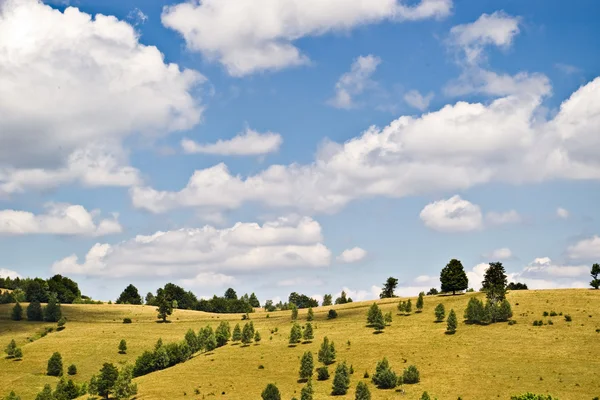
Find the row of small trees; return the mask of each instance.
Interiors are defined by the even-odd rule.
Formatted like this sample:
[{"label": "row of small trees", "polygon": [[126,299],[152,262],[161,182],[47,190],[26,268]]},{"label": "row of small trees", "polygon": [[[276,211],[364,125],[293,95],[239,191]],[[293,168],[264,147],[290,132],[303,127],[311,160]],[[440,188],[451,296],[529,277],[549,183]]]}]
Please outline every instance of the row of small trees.
[{"label": "row of small trees", "polygon": [[[62,316],[61,306],[55,293],[51,293],[48,300],[48,304],[43,307],[39,301],[35,300],[33,301],[27,306],[26,313],[27,320],[32,321],[37,321],[58,322]],[[13,307],[11,313],[11,319],[15,321],[19,321],[23,320],[23,309],[20,303],[18,301]]]}]

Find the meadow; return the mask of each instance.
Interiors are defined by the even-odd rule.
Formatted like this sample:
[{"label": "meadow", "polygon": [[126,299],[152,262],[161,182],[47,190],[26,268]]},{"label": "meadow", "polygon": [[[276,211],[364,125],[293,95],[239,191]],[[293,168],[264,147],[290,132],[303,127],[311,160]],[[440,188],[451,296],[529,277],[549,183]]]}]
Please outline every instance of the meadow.
[{"label": "meadow", "polygon": [[[516,324],[498,323],[485,326],[463,324],[462,315],[470,296],[485,296],[481,293],[426,296],[423,312],[405,316],[397,315],[398,298],[377,301],[383,312],[393,311],[393,322],[379,335],[366,326],[366,314],[373,301],[315,308],[313,342],[290,347],[288,341],[291,325],[291,311],[256,312],[249,315],[262,337],[261,343],[245,346],[230,343],[211,352],[196,354],[190,361],[134,379],[138,386],[138,399],[260,399],[261,392],[268,383],[276,383],[284,399],[299,398],[304,383],[297,382],[300,359],[305,350],[313,352],[318,366],[316,354],[325,335],[335,342],[338,362],[345,361],[354,369],[348,395],[331,397],[331,389],[335,364],[329,367],[331,378],[326,381],[313,380],[315,399],[354,399],[354,390],[359,380],[368,383],[373,399],[419,399],[424,390],[440,400],[457,400],[505,399],[528,391],[555,396],[562,400],[575,399],[591,399],[600,394],[600,291],[581,289],[513,291],[508,293]],[[3,349],[13,337],[24,352],[23,361],[0,358],[0,399],[13,390],[24,400],[33,399],[46,383],[56,385],[58,378],[45,376],[47,360],[55,350],[62,354],[64,365],[76,364],[79,373],[71,378],[82,384],[98,372],[105,361],[120,365],[131,363],[145,350],[150,350],[160,337],[164,342],[181,341],[189,327],[197,331],[208,324],[215,328],[223,320],[243,325],[242,314],[212,314],[198,311],[176,310],[170,318],[171,323],[156,323],[156,307],[108,304],[98,305],[62,305],[63,314],[67,319],[66,329],[39,337],[39,331],[57,324],[10,321],[11,304],[0,305],[0,345]],[[367,370],[372,376],[377,362],[386,356],[397,374],[409,365],[416,365],[421,373],[421,383],[403,386],[405,394],[392,390],[378,390],[364,374]],[[447,313],[454,308],[461,322],[455,335],[445,335],[446,323],[434,323],[434,307],[443,302]],[[573,321],[567,322],[563,316],[543,317],[543,311],[569,314]],[[118,354],[118,344],[121,339],[127,340],[127,354]],[[305,324],[307,309],[299,311],[298,323]],[[337,318],[329,320],[326,315],[332,307],[339,313]],[[533,326],[533,320],[544,320],[545,326]],[[133,324],[123,324],[124,317],[132,318]]]}]

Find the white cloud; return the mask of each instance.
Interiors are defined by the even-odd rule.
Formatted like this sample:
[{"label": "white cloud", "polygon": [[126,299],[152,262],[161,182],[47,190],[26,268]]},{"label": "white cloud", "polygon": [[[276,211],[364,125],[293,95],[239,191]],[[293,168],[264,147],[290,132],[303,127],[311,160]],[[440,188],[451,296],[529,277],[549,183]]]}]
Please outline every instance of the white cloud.
[{"label": "white cloud", "polygon": [[82,235],[99,236],[118,233],[122,232],[122,228],[116,217],[112,219],[105,219],[95,222],[98,212],[93,211],[89,213],[82,205],[59,204],[51,203],[46,205],[47,213],[36,215],[30,212],[14,210],[0,210],[0,234],[13,235],[44,234],[71,235]]},{"label": "white cloud", "polygon": [[430,102],[434,96],[433,91],[424,96],[419,91],[415,90],[411,90],[404,95],[404,100],[411,106],[421,111],[425,111],[429,106]]},{"label": "white cloud", "polygon": [[556,209],[556,215],[560,218],[565,219],[569,218],[570,214],[568,210],[564,208],[560,207]]},{"label": "white cloud", "polygon": [[370,79],[377,67],[381,63],[381,59],[372,55],[358,57],[353,63],[350,71],[342,75],[336,84],[335,89],[336,93],[334,97],[328,101],[331,106],[344,109],[350,109],[358,106],[352,98],[377,85]]},{"label": "white cloud", "polygon": [[504,260],[511,259],[513,256],[512,251],[508,248],[498,248],[489,253],[483,255],[484,258],[491,260]]},{"label": "white cloud", "polygon": [[580,241],[573,245],[568,247],[567,252],[569,257],[573,259],[591,260],[595,260],[600,259],[600,236],[594,235],[593,237],[586,239]]},{"label": "white cloud", "polygon": [[581,72],[581,69],[575,66],[569,64],[561,63],[557,63],[553,66],[558,69],[564,73],[569,75],[579,73]]},{"label": "white cloud", "polygon": [[[354,290],[347,287],[343,287],[342,289],[346,294],[346,298],[352,298],[353,301],[361,301],[374,299],[378,299],[381,292],[381,288],[373,284],[369,290],[360,290],[362,289]],[[341,295],[341,291],[332,296],[334,301]]]},{"label": "white cloud", "polygon": [[463,96],[469,94],[481,94],[493,96],[499,96],[518,95],[525,96],[529,95],[544,96],[551,94],[551,86],[550,81],[544,74],[536,73],[519,72],[514,75],[500,74],[475,66],[464,69],[459,78],[452,81],[444,87],[444,93],[449,96]]},{"label": "white cloud", "polygon": [[475,290],[479,290],[483,281],[485,273],[489,266],[489,263],[480,263],[473,267],[471,271],[466,271],[468,282],[469,287]]},{"label": "white cloud", "polygon": [[21,275],[20,275],[15,271],[3,268],[0,268],[0,277],[6,278],[9,277],[12,279],[21,278]]},{"label": "white cloud", "polygon": [[215,143],[211,144],[199,144],[189,139],[182,139],[181,144],[184,151],[189,154],[197,153],[227,155],[259,155],[276,152],[278,151],[283,140],[280,134],[271,132],[261,133],[248,128],[245,132],[227,140],[219,140]]},{"label": "white cloud", "polygon": [[235,278],[231,276],[219,273],[211,272],[205,272],[197,274],[194,278],[189,279],[182,279],[181,284],[186,287],[221,287],[226,285],[230,285],[236,282]]},{"label": "white cloud", "polygon": [[588,287],[587,278],[589,274],[589,266],[577,266],[556,264],[548,257],[535,258],[536,259],[523,268],[523,270],[516,273],[508,274],[509,281],[526,283],[530,289],[572,288],[575,287]]},{"label": "white cloud", "polygon": [[367,253],[365,250],[359,247],[352,247],[354,248],[344,250],[340,255],[336,258],[338,262],[347,263],[353,263],[358,262],[362,260],[366,257]]},{"label": "white cloud", "polygon": [[31,187],[53,187],[60,184],[76,182],[90,186],[139,184],[138,171],[128,166],[126,153],[121,147],[125,137],[142,136],[147,142],[171,132],[190,128],[200,121],[203,108],[191,91],[206,78],[196,71],[182,70],[175,64],[165,64],[163,56],[156,47],[140,44],[138,34],[132,26],[111,16],[97,15],[93,17],[72,7],[60,12],[36,0],[7,0],[0,3],[0,132],[0,193],[5,195]]},{"label": "white cloud", "polygon": [[486,213],[486,220],[489,224],[496,225],[516,224],[522,221],[522,218],[516,210],[512,210],[505,212],[494,212],[494,211]]},{"label": "white cloud", "polygon": [[458,194],[448,199],[436,201],[425,206],[420,213],[420,217],[426,226],[437,231],[444,232],[464,232],[478,230],[483,227],[483,220],[481,211],[479,206],[461,198]]},{"label": "white cloud", "polygon": [[[254,175],[246,177],[232,175],[224,164],[194,172],[185,188],[177,192],[159,191],[149,187],[135,187],[130,192],[134,206],[159,213],[178,207],[212,207],[221,210],[234,209],[249,201],[275,208],[298,210],[306,213],[335,212],[354,199],[383,196],[396,198],[433,193],[457,191],[492,182],[519,184],[565,179],[600,179],[600,161],[593,150],[600,147],[600,136],[596,133],[600,122],[600,77],[578,90],[563,103],[554,119],[547,121],[536,119],[542,99],[539,93],[501,97],[488,104],[460,102],[417,117],[402,116],[383,128],[371,127],[358,136],[342,144],[327,141],[320,149],[313,164],[273,165]],[[515,212],[504,215],[491,215],[492,220],[516,220]]]},{"label": "white cloud", "polygon": [[[81,264],[75,254],[54,263],[52,269],[56,273],[114,277],[141,276],[178,277],[182,279],[193,279],[200,274],[225,274],[250,272],[272,269],[292,269],[300,267],[325,267],[330,264],[331,252],[322,244],[321,228],[318,223],[310,218],[283,218],[260,225],[253,223],[237,223],[232,228],[219,229],[209,226],[197,229],[182,229],[164,232],[160,231],[148,236],[139,235],[134,238],[114,245],[97,243],[90,250]],[[200,275],[201,280],[210,275]]]},{"label": "white cloud", "polygon": [[324,282],[322,280],[313,278],[309,279],[303,278],[291,278],[289,279],[285,279],[277,282],[276,286],[283,287],[297,287],[301,285],[321,286]]},{"label": "white cloud", "polygon": [[127,19],[133,21],[134,25],[138,25],[143,24],[148,20],[148,16],[144,13],[137,7],[132,10],[131,10],[127,16]]},{"label": "white cloud", "polygon": [[414,6],[406,6],[399,0],[348,1],[344,0],[205,0],[201,2],[192,1],[165,7],[162,16],[162,24],[181,33],[189,50],[201,52],[207,59],[219,62],[225,66],[230,75],[241,76],[267,70],[276,70],[309,63],[309,57],[294,45],[294,41],[309,36],[319,36],[327,33],[349,31],[358,26],[377,23],[387,20],[397,21],[444,17],[451,13],[452,0],[422,0]]}]

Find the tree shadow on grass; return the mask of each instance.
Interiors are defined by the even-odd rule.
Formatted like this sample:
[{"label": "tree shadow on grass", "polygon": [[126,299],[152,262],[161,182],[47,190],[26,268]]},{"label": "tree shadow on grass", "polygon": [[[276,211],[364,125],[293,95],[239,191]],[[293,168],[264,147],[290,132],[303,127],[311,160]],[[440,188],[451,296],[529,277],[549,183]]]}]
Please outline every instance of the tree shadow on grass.
[{"label": "tree shadow on grass", "polygon": [[382,330],[380,331],[374,331],[373,334],[377,335],[382,334],[385,332]]},{"label": "tree shadow on grass", "polygon": [[173,322],[169,320],[163,321],[163,320],[159,320],[155,322],[158,323],[170,323]]}]

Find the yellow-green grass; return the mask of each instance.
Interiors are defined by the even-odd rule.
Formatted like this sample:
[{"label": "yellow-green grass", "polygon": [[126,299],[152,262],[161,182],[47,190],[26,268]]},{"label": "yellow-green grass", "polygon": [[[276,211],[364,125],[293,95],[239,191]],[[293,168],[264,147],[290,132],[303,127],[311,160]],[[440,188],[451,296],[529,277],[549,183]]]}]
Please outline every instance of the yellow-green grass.
[{"label": "yellow-green grass", "polygon": [[[394,311],[393,323],[381,334],[373,334],[373,329],[365,327],[367,311],[372,302],[353,303],[334,307],[338,312],[338,319],[327,320],[328,307],[315,308],[315,341],[289,348],[290,312],[254,313],[250,315],[263,340],[257,345],[243,346],[229,344],[210,353],[197,355],[185,363],[138,378],[139,399],[213,398],[236,399],[260,399],[260,393],[268,383],[276,383],[284,399],[299,398],[303,383],[298,383],[299,360],[305,350],[313,352],[318,366],[316,354],[323,337],[327,336],[335,342],[338,362],[345,361],[354,367],[349,394],[338,399],[353,399],[355,386],[361,380],[368,382],[374,399],[418,399],[424,390],[442,400],[454,400],[460,395],[464,400],[507,399],[512,395],[524,392],[548,393],[563,399],[591,399],[600,395],[600,332],[600,290],[513,291],[507,295],[513,306],[515,325],[500,323],[487,326],[466,325],[460,321],[456,335],[444,335],[446,323],[435,323],[433,309],[440,302],[445,304],[447,314],[453,308],[461,320],[469,296],[483,296],[478,293],[454,296],[426,296],[424,312],[405,316],[395,315],[398,298],[378,301],[384,312]],[[58,378],[44,376],[48,359],[55,350],[62,353],[65,370],[73,362],[79,371],[73,380],[86,382],[106,361],[117,364],[132,363],[145,349],[151,349],[159,337],[165,342],[182,340],[186,331],[210,324],[215,328],[221,320],[243,324],[240,316],[177,310],[168,324],[155,323],[155,307],[118,305],[63,305],[63,312],[69,321],[63,331],[51,333],[30,343],[26,339],[50,324],[9,321],[10,305],[1,305],[0,314],[0,346],[4,347],[13,338],[23,348],[23,361],[0,359],[0,397],[13,390],[25,400],[34,398],[45,383],[55,384]],[[377,361],[387,356],[393,369],[400,373],[408,365],[415,364],[421,372],[421,383],[404,386],[406,397],[392,390],[378,390],[362,375],[366,372],[373,374]],[[329,366],[331,377],[328,381],[313,380],[315,399],[329,398],[336,364]],[[572,322],[566,322],[563,316],[542,317],[544,311],[554,311],[572,315]],[[120,339],[128,341],[127,355],[117,354]],[[555,324],[534,327],[531,322],[542,319],[546,323],[550,318]],[[307,310],[300,310],[299,323],[305,323]],[[133,324],[122,324],[123,317],[132,317]],[[269,332],[278,327],[278,334]]]}]

